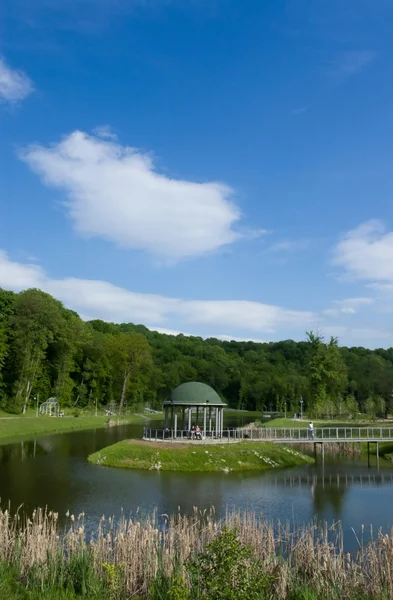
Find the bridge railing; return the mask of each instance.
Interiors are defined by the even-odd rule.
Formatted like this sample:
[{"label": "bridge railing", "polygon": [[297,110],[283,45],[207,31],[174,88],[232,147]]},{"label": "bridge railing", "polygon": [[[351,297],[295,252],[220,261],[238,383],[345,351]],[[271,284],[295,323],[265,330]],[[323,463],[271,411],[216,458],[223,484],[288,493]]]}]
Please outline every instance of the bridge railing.
[{"label": "bridge railing", "polygon": [[[311,442],[341,442],[378,441],[393,440],[393,428],[381,427],[333,427],[315,428],[312,436],[307,428],[285,428],[251,427],[238,429],[232,428],[225,429],[222,433],[214,431],[207,432],[204,438],[209,439],[223,439],[229,441],[247,440],[294,443],[298,442],[302,443]],[[181,440],[198,439],[186,431],[178,430],[144,428],[144,439],[153,441],[172,440]]]}]

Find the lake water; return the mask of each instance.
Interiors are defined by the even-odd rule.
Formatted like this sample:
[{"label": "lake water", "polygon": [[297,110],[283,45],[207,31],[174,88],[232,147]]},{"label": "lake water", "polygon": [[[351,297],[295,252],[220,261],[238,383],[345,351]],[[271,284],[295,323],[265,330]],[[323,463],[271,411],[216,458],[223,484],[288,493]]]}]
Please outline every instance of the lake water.
[{"label": "lake water", "polygon": [[360,533],[362,525],[386,529],[393,526],[393,469],[388,462],[380,460],[378,467],[373,457],[370,469],[364,460],[326,460],[324,465],[320,464],[256,474],[169,473],[115,469],[88,464],[87,455],[108,445],[130,437],[141,437],[143,427],[134,425],[39,437],[34,440],[11,443],[0,447],[0,495],[3,506],[10,500],[13,508],[23,504],[28,511],[40,505],[58,512],[62,521],[68,510],[75,515],[85,511],[87,527],[94,528],[102,515],[119,515],[122,508],[126,514],[145,513],[158,509],[160,514],[176,512],[179,506],[182,512],[191,513],[195,505],[202,509],[214,506],[218,515],[223,515],[228,508],[249,509],[263,515],[268,519],[304,523],[316,518],[330,521],[341,520],[347,542],[351,546],[354,539],[353,529]]}]

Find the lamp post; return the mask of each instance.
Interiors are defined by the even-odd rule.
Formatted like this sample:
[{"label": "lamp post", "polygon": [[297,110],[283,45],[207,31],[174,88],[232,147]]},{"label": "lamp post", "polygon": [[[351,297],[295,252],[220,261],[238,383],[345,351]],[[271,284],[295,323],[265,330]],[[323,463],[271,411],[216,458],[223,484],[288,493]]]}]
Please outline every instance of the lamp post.
[{"label": "lamp post", "polygon": [[301,395],[300,400],[300,417],[302,421],[303,418],[303,399]]},{"label": "lamp post", "polygon": [[36,403],[36,418],[38,418],[39,414],[39,395],[38,393],[35,397]]},{"label": "lamp post", "polygon": [[287,402],[285,402],[285,420],[287,417]]}]

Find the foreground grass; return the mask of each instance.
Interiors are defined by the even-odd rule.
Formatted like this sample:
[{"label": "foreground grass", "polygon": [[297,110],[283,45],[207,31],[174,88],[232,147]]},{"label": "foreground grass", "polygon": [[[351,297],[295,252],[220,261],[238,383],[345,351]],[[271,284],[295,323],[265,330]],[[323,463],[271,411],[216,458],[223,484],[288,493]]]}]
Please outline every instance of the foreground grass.
[{"label": "foreground grass", "polygon": [[60,566],[58,576],[54,578],[51,572],[46,580],[39,580],[32,571],[27,577],[23,575],[15,564],[10,565],[4,562],[0,564],[0,600],[79,600],[83,599],[90,600],[112,600],[109,588],[102,583],[98,578],[92,574],[92,564],[90,567],[90,558],[84,568],[85,572],[83,572],[83,561],[79,561],[79,571],[85,581],[80,582],[80,577],[77,572],[73,574],[69,571],[67,575]]},{"label": "foreground grass", "polygon": [[0,600],[10,600],[155,600],[393,600],[393,533],[380,534],[353,554],[344,553],[340,526],[308,525],[295,529],[282,525],[276,527],[251,512],[228,511],[223,519],[218,520],[213,509],[208,512],[195,509],[191,517],[180,514],[157,516],[156,512],[142,520],[102,518],[97,531],[85,533],[83,515],[70,517],[64,532],[59,531],[57,515],[38,510],[27,520],[20,514],[13,516],[0,509]]},{"label": "foreground grass", "polygon": [[136,440],[126,440],[103,449],[89,456],[88,460],[95,464],[113,467],[169,471],[200,472],[260,471],[271,468],[288,467],[312,463],[313,459],[290,448],[270,443],[246,442],[211,445],[200,444],[196,442],[192,444],[184,444],[140,441]]},{"label": "foreground grass", "polygon": [[[81,415],[77,417],[69,416],[61,417],[33,416],[23,416],[12,418],[0,419],[0,441],[21,437],[25,438],[37,435],[44,434],[67,432],[100,428],[106,427],[108,422],[108,417],[104,416]],[[144,423],[148,417],[150,421],[150,415],[146,416],[140,415],[127,415],[119,417],[111,417],[113,425],[118,421],[122,423]]]}]

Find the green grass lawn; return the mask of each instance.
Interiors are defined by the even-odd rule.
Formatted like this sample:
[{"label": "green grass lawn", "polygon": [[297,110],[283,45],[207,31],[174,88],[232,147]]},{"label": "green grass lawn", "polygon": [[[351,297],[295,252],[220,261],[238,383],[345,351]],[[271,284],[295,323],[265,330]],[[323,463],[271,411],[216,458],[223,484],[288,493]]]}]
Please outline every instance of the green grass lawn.
[{"label": "green grass lawn", "polygon": [[291,448],[269,443],[246,442],[209,445],[196,442],[191,444],[173,444],[169,442],[148,442],[133,440],[124,440],[89,456],[89,461],[95,464],[113,467],[150,470],[202,472],[259,471],[274,468],[295,466],[314,462],[313,459]]},{"label": "green grass lawn", "polygon": [[[89,429],[101,428],[106,426],[109,417],[103,415],[99,416],[83,414],[78,417],[70,416],[60,417],[33,416],[29,415],[13,416],[13,418],[8,418],[0,419],[0,441],[13,438],[28,437],[41,434],[57,433]],[[141,423],[148,422],[147,420],[162,418],[162,415],[145,415],[129,415],[117,417],[112,417],[113,421],[119,420],[129,423]]]},{"label": "green grass lawn", "polygon": [[259,411],[243,411],[231,409],[225,409],[224,412],[224,418],[227,417],[251,418],[260,419],[261,417],[261,412]]}]

